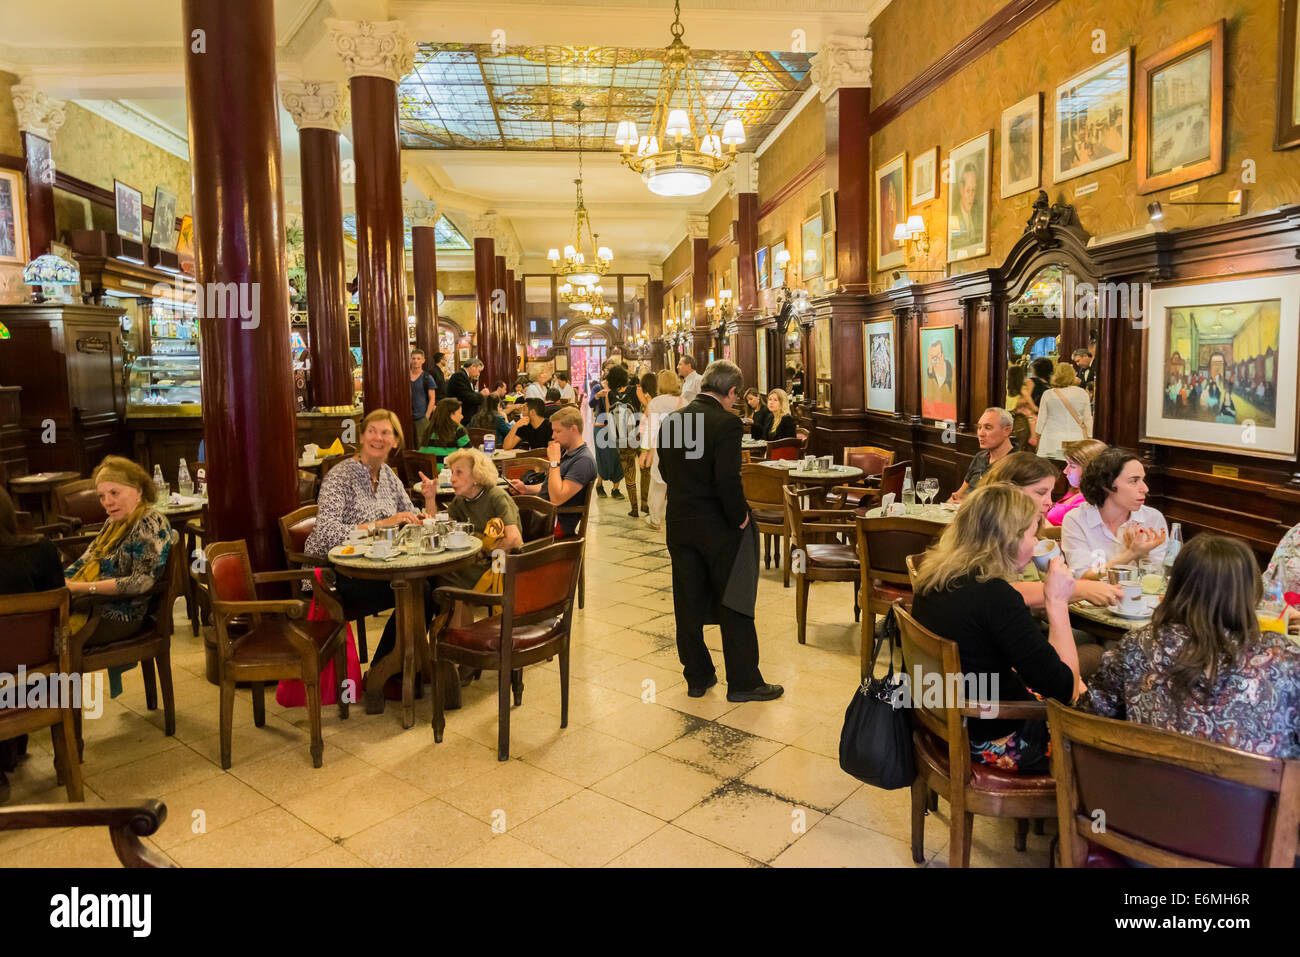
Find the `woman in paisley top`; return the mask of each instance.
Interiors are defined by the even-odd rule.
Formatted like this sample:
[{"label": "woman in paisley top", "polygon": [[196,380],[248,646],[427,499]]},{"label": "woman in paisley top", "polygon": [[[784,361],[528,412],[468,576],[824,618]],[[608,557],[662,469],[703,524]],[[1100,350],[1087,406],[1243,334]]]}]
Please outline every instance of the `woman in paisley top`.
[{"label": "woman in paisley top", "polygon": [[[334,467],[322,482],[317,502],[318,511],[315,527],[303,546],[306,553],[323,558],[355,529],[371,530],[404,525],[418,521],[415,507],[401,481],[387,463],[390,452],[404,446],[403,433],[396,414],[384,409],[375,409],[363,419],[358,453],[353,458]],[[338,573],[336,585],[349,620],[378,613],[394,606],[392,589],[387,581],[354,579]],[[395,620],[395,615],[389,619],[372,660],[377,661],[391,651],[395,643]],[[435,502],[436,488],[427,477],[423,476],[425,502]],[[426,580],[426,614],[431,618],[433,613],[432,590]]]},{"label": "woman in paisley top", "polygon": [[1165,599],[1155,611],[1151,625],[1129,634],[1114,649],[1106,653],[1082,706],[1094,713],[1188,734],[1269,757],[1300,758],[1300,648],[1282,634],[1260,631],[1256,611],[1262,588],[1257,562],[1248,546],[1236,539],[1203,533],[1188,541],[1174,562]]}]

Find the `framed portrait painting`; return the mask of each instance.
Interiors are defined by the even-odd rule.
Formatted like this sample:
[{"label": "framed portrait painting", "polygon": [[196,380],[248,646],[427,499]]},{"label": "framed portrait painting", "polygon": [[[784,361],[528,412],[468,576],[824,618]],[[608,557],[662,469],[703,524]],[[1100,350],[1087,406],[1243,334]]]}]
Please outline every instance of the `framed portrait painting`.
[{"label": "framed portrait painting", "polygon": [[150,247],[174,253],[179,236],[176,226],[177,195],[158,185],[155,192],[153,223],[150,240]]},{"label": "framed portrait painting", "polygon": [[947,262],[986,255],[988,251],[988,226],[989,222],[991,133],[986,132],[951,150],[948,163],[953,176],[948,192],[948,239]]},{"label": "framed portrait painting", "polygon": [[27,259],[27,222],[25,212],[25,186],[21,172],[0,168],[0,264],[26,265]]},{"label": "framed portrait painting", "polygon": [[760,247],[755,253],[756,278],[758,289],[765,290],[771,287],[771,277],[769,259],[770,247]]},{"label": "framed portrait painting", "polygon": [[1041,112],[1041,93],[1035,93],[1001,113],[1000,198],[1007,198],[1039,187],[1041,168],[1040,122]]},{"label": "framed portrait painting", "polygon": [[1130,116],[1132,47],[1076,75],[1057,87],[1053,107],[1053,169],[1055,183],[1129,160],[1130,149]]},{"label": "framed portrait painting", "polygon": [[1145,421],[1141,441],[1269,458],[1292,459],[1296,458],[1297,364],[1300,342],[1300,271],[1259,277],[1149,288],[1146,299],[1147,335],[1145,346]]},{"label": "framed portrait painting", "polygon": [[803,252],[802,270],[801,277],[805,282],[811,279],[820,278],[823,272],[822,257],[822,218],[820,213],[804,221],[801,227],[801,245]]},{"label": "framed portrait painting", "polygon": [[142,195],[140,191],[130,187],[114,179],[116,223],[116,232],[121,237],[139,243],[143,243],[143,224]]},{"label": "framed portrait painting", "polygon": [[1139,193],[1149,193],[1221,173],[1224,165],[1224,20],[1220,21],[1141,61],[1136,68],[1136,110],[1137,124],[1136,153]]},{"label": "framed portrait painting", "polygon": [[866,377],[866,407],[868,411],[890,414],[896,413],[896,367],[895,320],[891,317],[866,322],[864,330],[864,342]]},{"label": "framed portrait painting", "polygon": [[905,258],[905,249],[892,238],[897,225],[907,220],[906,184],[906,153],[901,153],[875,170],[876,195],[875,214],[877,270],[883,270],[903,265]]},{"label": "framed portrait painting", "polygon": [[1280,0],[1278,75],[1276,125],[1274,148],[1280,150],[1300,146],[1300,12],[1300,0]]},{"label": "framed portrait painting", "polygon": [[956,420],[959,375],[960,371],[957,350],[957,339],[958,331],[956,326],[932,326],[920,328],[920,349],[922,360],[921,414],[923,418],[948,422]]},{"label": "framed portrait painting", "polygon": [[785,266],[781,261],[780,254],[786,250],[786,243],[783,239],[781,242],[774,244],[770,247],[772,284],[770,288],[779,289],[785,282]]},{"label": "framed portrait painting", "polygon": [[937,195],[938,169],[938,147],[936,146],[917,156],[912,162],[911,177],[911,205],[916,206],[934,200]]}]

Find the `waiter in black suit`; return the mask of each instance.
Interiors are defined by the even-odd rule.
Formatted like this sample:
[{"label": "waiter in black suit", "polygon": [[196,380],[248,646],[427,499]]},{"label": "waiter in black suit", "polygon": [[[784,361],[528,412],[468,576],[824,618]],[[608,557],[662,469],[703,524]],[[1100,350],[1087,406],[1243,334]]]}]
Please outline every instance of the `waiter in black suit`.
[{"label": "waiter in black suit", "polygon": [[461,402],[464,421],[468,422],[479,409],[482,403],[482,395],[487,394],[486,389],[478,389],[478,382],[484,363],[477,357],[472,357],[464,362],[461,369],[452,375],[447,381],[448,397],[456,398]]},{"label": "waiter in black suit", "polygon": [[722,360],[710,363],[702,378],[699,394],[689,405],[664,417],[658,439],[660,470],[667,487],[667,544],[671,560],[678,651],[691,697],[701,697],[717,680],[713,661],[704,641],[703,627],[716,613],[721,632],[729,702],[772,700],[782,695],[783,687],[765,683],[758,668],[758,646],[754,618],[726,606],[722,600],[741,546],[742,534],[751,520],[740,477],[743,424],[731,411],[744,380],[737,365]]}]

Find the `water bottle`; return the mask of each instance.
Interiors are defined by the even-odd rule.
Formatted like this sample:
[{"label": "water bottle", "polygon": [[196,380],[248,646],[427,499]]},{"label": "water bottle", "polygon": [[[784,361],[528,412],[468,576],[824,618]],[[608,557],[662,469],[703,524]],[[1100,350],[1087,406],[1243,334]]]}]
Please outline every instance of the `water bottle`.
[{"label": "water bottle", "polygon": [[905,471],[902,488],[901,499],[908,514],[912,514],[916,511],[915,507],[916,497],[913,481],[911,466],[908,466]]},{"label": "water bottle", "polygon": [[194,485],[189,472],[185,458],[180,458],[179,462],[178,477],[178,490],[181,495],[190,496],[194,493]]},{"label": "water bottle", "polygon": [[169,487],[163,477],[163,473],[159,464],[155,464],[152,478],[159,499],[165,501],[170,495]]},{"label": "water bottle", "polygon": [[1170,527],[1165,547],[1165,554],[1163,562],[1163,569],[1167,580],[1172,569],[1173,564],[1182,546],[1183,541],[1180,523],[1174,522]]}]

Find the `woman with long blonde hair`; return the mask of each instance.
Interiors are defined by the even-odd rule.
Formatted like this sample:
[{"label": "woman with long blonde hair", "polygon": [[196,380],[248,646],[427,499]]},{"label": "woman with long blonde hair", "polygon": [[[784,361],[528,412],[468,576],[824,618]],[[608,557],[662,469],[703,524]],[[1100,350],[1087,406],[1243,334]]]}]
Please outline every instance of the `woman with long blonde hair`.
[{"label": "woman with long blonde hair", "polygon": [[[1053,560],[1044,579],[1045,607],[1050,630],[1045,643],[1037,622],[1012,584],[1032,559],[1038,540],[1036,534],[1041,512],[1036,502],[1012,485],[983,483],[964,499],[963,505],[936,545],[927,550],[915,578],[912,614],[921,625],[958,645],[964,671],[989,680],[994,700],[1033,700],[1033,693],[1069,704],[1084,690],[1067,605],[1076,584],[1069,570],[1059,559]],[[1048,737],[1045,722],[971,718],[968,725],[973,760],[1011,771],[1046,774]]]},{"label": "woman with long blonde hair", "polygon": [[797,433],[795,421],[790,409],[789,397],[783,389],[774,389],[769,394],[767,400],[767,407],[772,417],[766,433],[763,438],[768,441],[782,439],[795,438]]}]

